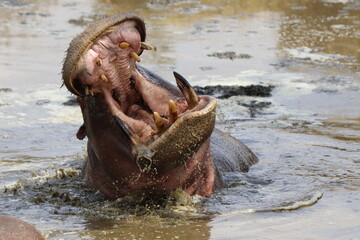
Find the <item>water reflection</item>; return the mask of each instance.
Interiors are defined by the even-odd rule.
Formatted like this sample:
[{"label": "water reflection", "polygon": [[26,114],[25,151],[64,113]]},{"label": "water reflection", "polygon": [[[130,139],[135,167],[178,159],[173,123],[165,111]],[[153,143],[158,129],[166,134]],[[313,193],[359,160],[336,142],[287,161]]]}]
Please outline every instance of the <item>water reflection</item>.
[{"label": "water reflection", "polygon": [[[246,32],[252,34],[257,32],[256,28],[277,26],[278,30],[277,42],[275,46],[278,50],[277,55],[278,59],[273,59],[275,64],[292,68],[296,71],[304,70],[304,65],[298,66],[298,63],[309,65],[325,65],[326,69],[330,69],[334,71],[343,71],[345,67],[350,72],[359,71],[360,53],[358,49],[360,42],[359,32],[360,28],[360,3],[356,1],[343,2],[313,1],[281,1],[277,0],[267,1],[262,0],[256,1],[248,1],[223,0],[209,1],[153,0],[151,1],[98,1],[97,11],[110,15],[128,11],[137,13],[146,19],[150,39],[154,40],[159,47],[159,54],[154,54],[150,57],[160,64],[179,64],[179,60],[171,55],[180,56],[181,52],[174,52],[177,47],[173,44],[174,34],[177,39],[192,40],[195,32],[199,31],[198,26],[204,27],[204,23],[210,25],[208,31],[202,31],[198,37],[203,38],[207,36],[215,41],[222,41],[228,33],[232,31],[231,43],[236,42],[236,37],[241,38]],[[263,17],[276,24],[272,26],[265,22],[260,22],[251,29],[239,29],[240,20],[250,21],[249,19],[256,18],[267,13],[272,13]],[[198,52],[202,54],[201,49],[192,49]],[[168,54],[156,57],[160,54],[165,52]],[[214,30],[219,33],[214,36]],[[258,39],[265,37],[257,35]],[[267,37],[265,41],[273,40]],[[267,51],[261,52],[268,55]],[[234,22],[228,22],[232,18]],[[232,49],[237,49],[233,45]]]},{"label": "water reflection", "polygon": [[148,216],[150,217],[133,217],[129,219],[120,221],[105,221],[101,220],[99,221],[93,220],[89,221],[87,230],[81,233],[81,237],[85,239],[90,236],[93,239],[132,239],[136,240],[143,239],[193,239],[206,240],[210,238],[210,230],[211,228],[208,224],[211,220],[193,220],[189,219],[185,220],[172,218],[170,219]]},{"label": "water reflection", "polygon": [[284,10],[283,22],[279,32],[280,36],[278,45],[279,49],[287,50],[292,49],[299,50],[298,56],[294,57],[309,63],[318,62],[326,62],[330,67],[347,68],[355,71],[359,71],[360,52],[358,50],[360,39],[359,33],[360,27],[359,23],[360,17],[360,5],[358,1],[353,1],[348,4],[338,3],[329,3],[322,1],[303,1],[298,4]]}]

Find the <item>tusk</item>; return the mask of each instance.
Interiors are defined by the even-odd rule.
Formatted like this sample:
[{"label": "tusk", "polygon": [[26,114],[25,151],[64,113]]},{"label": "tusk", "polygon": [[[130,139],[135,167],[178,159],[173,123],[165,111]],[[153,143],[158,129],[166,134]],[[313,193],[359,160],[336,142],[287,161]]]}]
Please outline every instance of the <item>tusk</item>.
[{"label": "tusk", "polygon": [[119,45],[120,48],[124,49],[130,46],[130,44],[126,42],[121,42]]},{"label": "tusk", "polygon": [[88,96],[90,95],[90,91],[89,86],[86,85],[85,88],[85,95]]},{"label": "tusk", "polygon": [[199,102],[198,97],[195,91],[186,79],[182,76],[176,72],[173,72],[174,76],[175,76],[176,82],[179,88],[183,94],[187,102],[189,110],[195,107],[198,103]]},{"label": "tusk", "polygon": [[157,48],[151,44],[145,42],[141,42],[141,48],[145,50],[156,51],[157,51]]},{"label": "tusk", "polygon": [[101,80],[105,82],[105,83],[109,82],[109,81],[105,74],[101,74],[100,76]]},{"label": "tusk", "polygon": [[140,58],[136,52],[132,51],[131,53],[130,51],[130,55],[135,61],[140,62],[141,59]]},{"label": "tusk", "polygon": [[103,62],[102,61],[101,59],[97,59],[96,61],[96,65],[99,66],[101,66]]},{"label": "tusk", "polygon": [[154,118],[155,124],[157,128],[157,132],[159,132],[163,130],[164,129],[164,125],[165,125],[164,121],[161,116],[160,116],[158,112],[154,112],[153,115],[154,113]]},{"label": "tusk", "polygon": [[114,118],[117,125],[120,129],[123,134],[128,138],[133,145],[138,144],[139,141],[129,128],[125,122],[120,119],[117,115],[114,115]]},{"label": "tusk", "polygon": [[170,100],[169,103],[169,111],[170,123],[174,123],[178,117],[178,112],[175,102],[172,100]]}]

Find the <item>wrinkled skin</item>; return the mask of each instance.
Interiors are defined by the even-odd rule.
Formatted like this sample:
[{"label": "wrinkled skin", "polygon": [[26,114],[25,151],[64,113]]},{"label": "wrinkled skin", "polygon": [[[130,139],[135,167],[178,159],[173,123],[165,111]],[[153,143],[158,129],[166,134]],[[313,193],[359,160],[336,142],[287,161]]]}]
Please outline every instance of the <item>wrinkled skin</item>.
[{"label": "wrinkled skin", "polygon": [[259,160],[243,143],[214,129],[215,119],[216,100],[208,96],[197,96],[187,80],[177,73],[174,73],[178,87],[173,85],[138,64],[143,50],[154,50],[153,46],[145,43],[145,27],[142,18],[132,14],[122,14],[95,22],[71,42],[63,67],[63,82],[69,90],[78,96],[78,101],[82,111],[84,122],[77,134],[78,139],[88,138],[88,157],[84,169],[85,178],[88,184],[100,191],[110,198],[116,198],[139,192],[155,195],[166,193],[177,188],[181,188],[191,195],[209,196],[215,189],[223,185],[221,171],[248,171],[249,167]]}]

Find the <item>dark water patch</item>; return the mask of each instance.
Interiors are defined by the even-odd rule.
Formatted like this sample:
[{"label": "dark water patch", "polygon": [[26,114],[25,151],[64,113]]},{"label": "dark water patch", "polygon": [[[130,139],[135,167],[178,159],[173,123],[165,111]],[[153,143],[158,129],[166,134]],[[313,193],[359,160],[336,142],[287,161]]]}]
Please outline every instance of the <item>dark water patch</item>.
[{"label": "dark water patch", "polygon": [[282,60],[281,60],[275,63],[271,63],[270,65],[275,67],[278,68],[288,68],[298,64],[297,62],[292,59],[284,59]]},{"label": "dark water patch", "polygon": [[107,15],[95,14],[92,15],[82,16],[76,19],[69,19],[68,22],[76,26],[84,27],[88,26],[91,22],[102,19],[110,16]]},{"label": "dark water patch", "polygon": [[183,14],[192,14],[216,9],[218,7],[208,6],[203,4],[201,5],[192,5],[186,6],[175,8],[175,12],[176,11]]},{"label": "dark water patch", "polygon": [[194,86],[195,91],[200,95],[211,95],[217,98],[222,99],[226,99],[233,96],[250,96],[265,97],[269,97],[271,96],[271,92],[274,87],[275,86],[270,85],[266,86],[260,85],[240,86],[236,85],[232,86],[227,86],[218,85],[214,86],[208,86],[202,87],[198,86]]},{"label": "dark water patch", "polygon": [[196,0],[151,0],[146,3],[147,7],[157,10],[160,10],[165,9],[169,7],[172,7],[181,5],[185,4],[186,5],[190,5],[197,2]]},{"label": "dark water patch", "polygon": [[313,92],[320,93],[334,94],[338,93],[338,90],[334,89],[322,88],[317,88],[313,90]]},{"label": "dark water patch", "polygon": [[203,66],[199,68],[204,71],[212,70],[215,68],[211,66]]},{"label": "dark water patch", "polygon": [[62,103],[63,105],[68,106],[78,106],[77,98],[74,96],[70,96],[67,101]]},{"label": "dark water patch", "polygon": [[206,55],[210,57],[215,57],[221,59],[228,59],[232,60],[237,59],[248,59],[252,57],[248,54],[241,53],[239,54],[234,53],[236,52],[231,51],[228,51],[224,52],[217,52],[210,54]]},{"label": "dark water patch", "polygon": [[[327,148],[341,151],[346,152],[358,152],[360,149],[353,150],[345,148],[341,148],[336,146],[330,146],[317,144],[313,144],[313,146],[315,146],[323,148]],[[326,157],[332,157],[329,155],[323,155]]]},{"label": "dark water patch", "polygon": [[24,1],[18,0],[0,0],[0,7],[20,7],[30,4],[25,2]]},{"label": "dark water patch", "polygon": [[319,192],[315,192],[313,193],[309,193],[296,200],[289,200],[282,203],[280,205],[269,208],[257,209],[253,209],[237,210],[227,213],[221,215],[243,214],[253,213],[268,212],[284,212],[297,210],[305,207],[309,207],[315,204],[323,197],[323,193]]},{"label": "dark water patch", "polygon": [[[206,201],[205,205],[209,212],[213,214],[225,215],[230,214],[239,214],[259,212],[266,212],[289,211],[296,210],[303,207],[309,206],[315,203],[321,198],[322,194],[317,193],[311,179],[303,180],[303,176],[295,176],[285,179],[278,176],[282,174],[273,171],[273,176],[266,174],[262,175],[253,173],[262,169],[254,167],[250,174],[226,173],[225,176],[227,183],[226,187],[217,192]],[[266,169],[267,173],[270,170]]]},{"label": "dark water patch", "polygon": [[290,211],[297,210],[304,207],[308,207],[311,206],[319,201],[323,196],[324,195],[320,192],[314,192],[316,193],[311,193],[304,196],[300,199],[289,201],[283,203],[279,206],[275,208],[263,209],[255,210],[255,212],[277,212]]},{"label": "dark water patch", "polygon": [[290,124],[283,128],[293,133],[297,133],[313,135],[326,136],[338,140],[352,142],[360,142],[360,119],[356,118],[339,118],[327,119],[319,121],[299,119],[290,119],[285,117],[281,119],[286,121]]},{"label": "dark water patch", "polygon": [[93,21],[85,20],[84,17],[80,17],[79,19],[71,19],[68,21],[69,23],[74,25],[77,26],[85,27],[86,26]]},{"label": "dark water patch", "polygon": [[337,86],[346,86],[352,83],[355,80],[351,77],[341,76],[325,76],[327,77],[322,77],[318,79],[310,81],[310,83],[316,84],[320,84],[318,83],[329,85],[329,84]]},{"label": "dark water patch", "polygon": [[5,92],[5,93],[12,92],[14,91],[10,88],[0,88],[0,93]]},{"label": "dark water patch", "polygon": [[52,15],[44,13],[28,12],[19,12],[19,14],[18,12],[19,16],[24,17],[31,17],[35,16],[44,17],[48,17]]},{"label": "dark water patch", "polygon": [[255,118],[257,114],[263,114],[262,111],[264,109],[268,108],[273,104],[270,102],[264,102],[252,101],[249,103],[241,103],[240,101],[236,102],[240,105],[245,107],[248,108],[249,113],[251,118]]},{"label": "dark water patch", "polygon": [[51,101],[48,99],[40,99],[42,100],[38,100],[36,101],[36,105],[41,105],[39,106],[49,104]]},{"label": "dark water patch", "polygon": [[214,10],[220,8],[217,6],[202,4],[198,4],[198,1],[190,0],[159,0],[151,0],[146,3],[146,6],[150,9],[158,11],[161,10],[170,9],[175,12],[182,14],[188,14],[188,15]]}]

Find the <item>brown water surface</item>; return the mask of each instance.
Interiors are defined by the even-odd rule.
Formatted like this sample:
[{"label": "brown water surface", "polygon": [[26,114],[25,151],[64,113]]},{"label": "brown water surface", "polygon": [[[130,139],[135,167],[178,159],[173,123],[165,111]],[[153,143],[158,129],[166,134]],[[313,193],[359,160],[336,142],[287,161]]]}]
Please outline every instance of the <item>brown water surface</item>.
[{"label": "brown water surface", "polygon": [[[294,0],[287,1],[271,0],[193,0],[103,1],[67,0],[63,1],[45,0],[0,0],[0,214],[9,214],[33,223],[49,239],[360,239],[360,66],[360,2],[355,0],[316,0],[312,1]],[[146,21],[148,41],[157,47],[158,52],[147,52],[142,55],[142,64],[173,82],[172,71],[176,70],[188,78],[193,85],[275,85],[271,97],[257,97],[235,96],[219,101],[217,126],[245,142],[261,159],[247,174],[228,173],[224,176],[229,185],[208,199],[192,198],[180,192],[175,193],[171,201],[159,204],[131,198],[108,201],[99,194],[85,187],[79,174],[85,156],[85,142],[76,140],[75,134],[82,121],[81,113],[77,107],[63,105],[70,95],[64,87],[60,89],[62,61],[70,40],[94,19],[123,12],[133,12],[142,16]],[[248,106],[266,106],[254,108]]]}]

